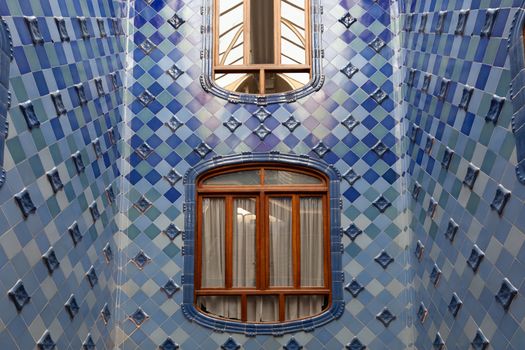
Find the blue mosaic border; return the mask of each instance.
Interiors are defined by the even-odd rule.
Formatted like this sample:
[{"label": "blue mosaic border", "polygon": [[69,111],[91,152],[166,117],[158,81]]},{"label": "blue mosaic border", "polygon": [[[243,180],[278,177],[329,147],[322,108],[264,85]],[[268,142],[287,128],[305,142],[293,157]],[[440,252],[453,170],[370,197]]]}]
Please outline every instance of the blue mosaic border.
[{"label": "blue mosaic border", "polygon": [[8,135],[7,110],[9,110],[11,102],[11,97],[9,89],[10,63],[13,57],[12,39],[7,25],[4,20],[0,16],[0,189],[6,181],[6,173],[4,167],[4,152],[6,139]]},{"label": "blue mosaic border", "polygon": [[[302,155],[282,154],[278,152],[262,153],[248,153],[226,156],[218,156],[197,165],[186,173],[184,177],[186,200],[184,205],[185,217],[185,228],[183,252],[184,256],[183,295],[182,311],[187,318],[194,322],[217,331],[243,333],[250,336],[261,335],[280,335],[287,333],[301,331],[311,331],[341,316],[345,309],[343,290],[343,284],[344,274],[342,268],[341,221],[341,215],[340,186],[341,176],[338,170],[321,160]],[[210,317],[199,312],[194,305],[194,247],[196,180],[200,174],[217,167],[222,166],[256,162],[268,162],[302,166],[321,171],[329,177],[330,204],[330,224],[332,287],[332,306],[322,314],[308,319],[277,324],[253,324],[227,321]]]},{"label": "blue mosaic border", "polygon": [[212,79],[213,66],[212,59],[213,55],[212,4],[212,0],[204,0],[201,12],[203,16],[203,23],[202,27],[203,39],[203,48],[201,52],[203,74],[200,77],[200,81],[204,90],[211,93],[232,103],[244,103],[262,105],[281,103],[291,103],[314,92],[320,90],[324,82],[324,77],[322,73],[322,61],[324,54],[322,47],[322,40],[321,35],[323,30],[323,26],[321,22],[321,17],[323,10],[319,0],[312,0],[310,8],[311,14],[311,36],[312,78],[309,83],[299,89],[284,93],[266,95],[250,94],[244,94],[232,92],[218,86]]},{"label": "blue mosaic border", "polygon": [[511,83],[511,98],[514,110],[512,120],[512,126],[516,139],[517,158],[516,173],[518,178],[521,183],[525,184],[525,92],[525,60],[525,53],[523,28],[525,27],[525,0],[516,15],[513,22],[513,26],[509,40],[509,51],[511,76],[514,77]]}]

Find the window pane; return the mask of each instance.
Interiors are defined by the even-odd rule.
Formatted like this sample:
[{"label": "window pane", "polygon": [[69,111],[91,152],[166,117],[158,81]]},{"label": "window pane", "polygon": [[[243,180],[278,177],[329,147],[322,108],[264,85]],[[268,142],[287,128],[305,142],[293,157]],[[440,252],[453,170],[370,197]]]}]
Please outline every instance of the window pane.
[{"label": "window pane", "polygon": [[310,198],[300,198],[300,235],[301,257],[301,287],[319,287],[324,286],[324,281],[323,246],[324,248],[323,240],[324,236],[323,231],[323,223],[322,198],[314,197]]},{"label": "window pane", "polygon": [[202,202],[202,255],[202,269],[201,273],[202,277],[201,284],[203,288],[210,287],[224,287],[225,273],[225,202],[223,198],[204,198]]},{"label": "window pane", "polygon": [[244,53],[243,46],[244,42],[243,29],[243,21],[244,11],[243,0],[221,0],[219,3],[219,29],[218,36],[219,40],[218,44],[219,56],[219,65],[243,64],[243,57]]},{"label": "window pane", "polygon": [[305,184],[322,184],[321,180],[315,177],[300,173],[293,172],[281,170],[265,170],[265,174],[264,178],[265,184],[272,185]]},{"label": "window pane", "polygon": [[281,21],[280,25],[281,35],[281,63],[286,64],[306,64],[306,37],[305,28],[306,16],[304,0],[300,1],[295,1],[281,0]]},{"label": "window pane", "polygon": [[279,300],[278,296],[249,296],[247,299],[247,322],[274,322],[279,321]]},{"label": "window pane", "polygon": [[260,170],[249,170],[247,171],[242,171],[231,173],[224,174],[213,177],[206,180],[204,182],[205,185],[256,185],[260,184]]},{"label": "window pane", "polygon": [[269,244],[270,266],[270,286],[293,286],[292,259],[292,202],[291,198],[269,198],[269,235],[270,240]]},{"label": "window pane", "polygon": [[209,314],[213,316],[237,320],[241,320],[241,301],[240,297],[236,296],[201,296],[197,298],[197,306],[204,312]]},{"label": "window pane", "polygon": [[274,2],[272,1],[250,0],[250,64],[265,64],[274,63],[274,52],[275,48],[274,39]]},{"label": "window pane", "polygon": [[234,209],[233,218],[233,287],[256,287],[256,282],[255,278],[256,268],[256,200],[253,198],[238,198],[234,200],[233,211]]},{"label": "window pane", "polygon": [[255,94],[259,93],[259,73],[215,73],[215,81],[219,87],[221,87],[227,90],[243,93],[248,93]]},{"label": "window pane", "polygon": [[316,315],[320,313],[327,307],[327,303],[328,299],[326,296],[314,295],[305,295],[301,296],[289,296],[286,298],[285,315],[285,320],[288,321],[307,317]]}]

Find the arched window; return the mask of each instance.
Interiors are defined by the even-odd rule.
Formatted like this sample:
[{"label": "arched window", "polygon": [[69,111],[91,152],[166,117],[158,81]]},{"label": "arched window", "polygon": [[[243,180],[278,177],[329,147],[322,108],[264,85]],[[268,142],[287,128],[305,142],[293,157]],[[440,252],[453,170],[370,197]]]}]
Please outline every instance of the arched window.
[{"label": "arched window", "polygon": [[331,295],[329,191],[328,180],[325,174],[312,170],[269,163],[221,167],[205,173],[198,178],[196,184],[196,238],[194,304],[199,311],[215,318],[248,323],[277,323],[297,320],[319,315],[331,306]]},{"label": "arched window", "polygon": [[322,80],[320,76],[320,59],[322,55],[320,48],[320,6],[316,0],[218,0],[214,1],[204,0],[205,4],[204,76],[202,82],[204,88],[233,102],[240,102],[264,104],[268,103],[292,101],[320,87]]}]

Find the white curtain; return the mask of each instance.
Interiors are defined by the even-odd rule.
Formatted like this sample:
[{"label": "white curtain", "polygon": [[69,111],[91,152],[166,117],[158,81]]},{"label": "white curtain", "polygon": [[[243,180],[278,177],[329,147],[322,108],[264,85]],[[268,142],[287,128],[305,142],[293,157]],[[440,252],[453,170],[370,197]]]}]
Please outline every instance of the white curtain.
[{"label": "white curtain", "polygon": [[291,198],[269,198],[269,215],[270,257],[270,286],[293,286],[292,253],[292,202]]},{"label": "white curtain", "polygon": [[321,313],[323,306],[325,297],[316,295],[305,295],[301,296],[287,296],[286,301],[285,320],[293,320],[306,317],[313,316],[317,314]]},{"label": "white curtain", "polygon": [[234,200],[233,211],[233,270],[232,277],[233,287],[256,287],[256,282],[255,274],[256,268],[256,254],[255,250],[256,246],[256,200],[253,198],[238,198]]},{"label": "white curtain", "polygon": [[247,322],[275,322],[279,321],[279,300],[277,296],[251,296],[247,298]]},{"label": "white curtain", "polygon": [[300,234],[301,256],[301,287],[322,287],[324,286],[323,239],[324,239],[323,226],[322,199],[318,197],[300,198]]},{"label": "white curtain", "polygon": [[[203,198],[202,233],[202,269],[201,273],[202,277],[201,284],[202,288],[219,287],[225,287],[225,202],[223,198]],[[239,297],[221,296],[207,296],[198,298],[198,303],[202,310],[214,315],[231,319],[241,319],[241,306]]]}]

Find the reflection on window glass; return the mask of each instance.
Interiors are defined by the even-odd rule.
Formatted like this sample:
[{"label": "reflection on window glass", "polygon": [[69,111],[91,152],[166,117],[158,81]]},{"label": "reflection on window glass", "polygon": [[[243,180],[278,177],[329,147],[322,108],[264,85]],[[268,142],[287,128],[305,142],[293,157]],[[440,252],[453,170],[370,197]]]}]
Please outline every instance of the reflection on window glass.
[{"label": "reflection on window glass", "polygon": [[277,185],[296,184],[322,184],[321,180],[315,177],[308,175],[300,173],[293,172],[281,170],[276,170],[266,169],[264,178],[265,184]]},{"label": "reflection on window glass", "polygon": [[246,171],[241,171],[232,173],[228,173],[215,176],[205,180],[204,183],[206,185],[256,185],[260,184],[260,170],[248,170]]},{"label": "reflection on window glass", "polygon": [[233,287],[255,287],[256,259],[256,200],[253,198],[238,198],[234,200],[233,211],[233,274]]},{"label": "reflection on window glass", "polygon": [[269,230],[270,242],[269,246],[270,252],[270,286],[293,286],[292,259],[292,202],[291,198],[271,198],[269,201]]}]

